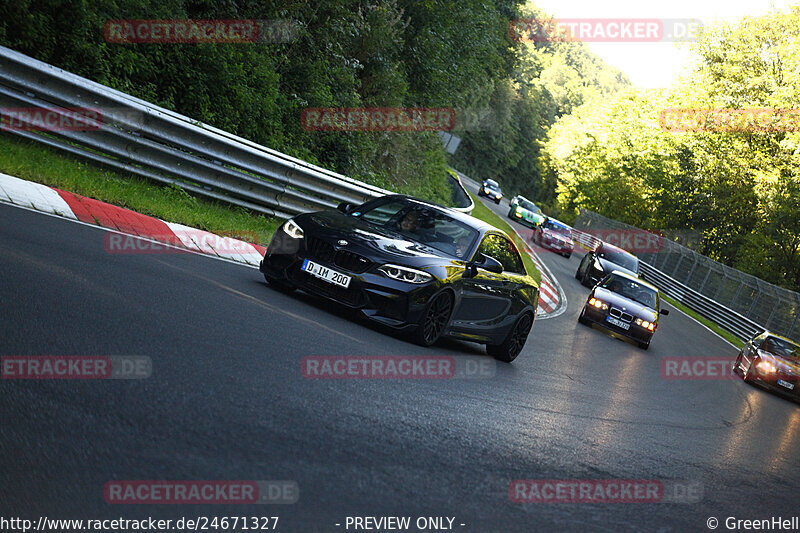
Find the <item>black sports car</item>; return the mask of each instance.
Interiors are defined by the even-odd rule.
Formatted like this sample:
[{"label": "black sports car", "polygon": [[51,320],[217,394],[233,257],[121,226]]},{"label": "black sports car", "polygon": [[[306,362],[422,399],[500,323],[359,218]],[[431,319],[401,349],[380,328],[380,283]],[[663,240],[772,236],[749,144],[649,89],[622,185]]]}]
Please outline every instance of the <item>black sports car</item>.
[{"label": "black sports car", "polygon": [[483,180],[482,184],[478,192],[478,196],[484,196],[492,200],[497,204],[499,204],[503,196],[503,194],[499,185],[497,182],[491,179]]},{"label": "black sports car", "polygon": [[576,272],[575,276],[583,285],[591,287],[609,273],[615,270],[625,272],[634,276],[638,276],[639,269],[638,258],[622,249],[602,241],[594,250],[586,253],[582,259]]},{"label": "black sports car", "polygon": [[532,238],[534,242],[544,248],[552,250],[570,259],[574,247],[572,237],[572,229],[568,226],[554,219],[547,217],[542,225],[534,231]]},{"label": "black sports car", "polygon": [[588,325],[596,323],[637,341],[640,348],[647,349],[658,324],[659,314],[667,315],[670,311],[660,308],[660,300],[658,288],[636,277],[620,271],[614,271],[603,279],[592,291],[578,319],[580,323]]},{"label": "black sports car", "polygon": [[402,195],[388,195],[360,205],[341,204],[338,209],[299,215],[286,221],[275,233],[260,268],[268,282],[284,290],[298,288],[358,310],[366,317],[391,327],[409,331],[420,345],[431,345],[444,335],[485,344],[490,355],[507,362],[515,359],[524,345],[534,320],[538,302],[538,285],[527,273],[516,247],[504,232],[468,215]]},{"label": "black sports car", "polygon": [[748,341],[740,352],[734,364],[734,371],[743,377],[746,382],[760,385],[766,388],[800,401],[800,345],[786,338],[766,331]]}]

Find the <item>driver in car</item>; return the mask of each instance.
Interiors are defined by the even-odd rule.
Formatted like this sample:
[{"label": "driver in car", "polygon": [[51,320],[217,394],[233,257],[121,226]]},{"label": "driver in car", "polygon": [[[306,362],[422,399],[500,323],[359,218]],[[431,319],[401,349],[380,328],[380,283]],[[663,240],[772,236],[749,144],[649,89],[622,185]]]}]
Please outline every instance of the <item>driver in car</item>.
[{"label": "driver in car", "polygon": [[399,229],[406,232],[412,233],[416,233],[418,229],[419,216],[416,211],[408,211],[405,215],[399,224]]},{"label": "driver in car", "polygon": [[457,257],[463,257],[468,251],[471,240],[469,235],[464,235],[456,240],[455,245],[455,250]]}]

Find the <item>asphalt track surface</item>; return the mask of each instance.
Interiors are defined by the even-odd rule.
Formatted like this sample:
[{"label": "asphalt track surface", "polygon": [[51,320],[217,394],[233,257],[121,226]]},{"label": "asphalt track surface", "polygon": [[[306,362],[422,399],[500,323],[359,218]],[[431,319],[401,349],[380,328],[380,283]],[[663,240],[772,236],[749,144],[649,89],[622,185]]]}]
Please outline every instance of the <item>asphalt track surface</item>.
[{"label": "asphalt track surface", "polygon": [[[312,380],[301,377],[300,359],[314,355],[483,355],[481,346],[446,340],[426,350],[302,293],[286,295],[269,288],[255,269],[194,254],[108,254],[103,247],[104,230],[0,204],[0,355],[145,355],[153,360],[153,376],[143,380],[0,380],[0,517],[115,518],[246,515],[280,516],[279,531],[343,531],[346,516],[450,516],[458,531],[707,531],[708,517],[753,519],[797,515],[800,490],[800,406],[737,381],[665,380],[658,362],[668,356],[735,356],[736,349],[676,310],[664,318],[648,352],[576,321],[588,291],[573,278],[581,253],[569,260],[548,252],[540,255],[564,288],[569,308],[561,316],[536,322],[522,354],[513,364],[498,364],[493,378],[467,380]],[[111,480],[295,480],[300,488],[300,500],[292,505],[110,505],[103,499],[103,485]],[[700,503],[522,504],[509,500],[509,482],[518,479],[620,479],[689,480],[704,485]]]}]

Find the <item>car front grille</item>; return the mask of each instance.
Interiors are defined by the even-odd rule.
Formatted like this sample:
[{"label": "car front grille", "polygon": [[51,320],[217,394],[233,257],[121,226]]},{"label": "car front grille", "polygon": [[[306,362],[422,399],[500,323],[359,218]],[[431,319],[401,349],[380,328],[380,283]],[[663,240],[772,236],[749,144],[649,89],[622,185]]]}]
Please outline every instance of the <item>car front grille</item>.
[{"label": "car front grille", "polygon": [[609,315],[622,321],[630,323],[633,319],[633,315],[623,312],[616,308],[612,307],[609,312]]},{"label": "car front grille", "polygon": [[336,250],[333,245],[323,240],[313,236],[308,236],[306,239],[306,246],[310,259],[332,264],[351,272],[358,273],[363,273],[371,266],[372,262],[365,257],[347,250]]},{"label": "car front grille", "polygon": [[335,249],[330,243],[312,236],[306,236],[306,245],[310,258],[326,262],[332,262],[335,254]]},{"label": "car front grille", "polygon": [[336,254],[334,260],[334,264],[342,268],[355,273],[362,273],[366,271],[371,264],[370,260],[362,256],[346,250],[339,250]]}]

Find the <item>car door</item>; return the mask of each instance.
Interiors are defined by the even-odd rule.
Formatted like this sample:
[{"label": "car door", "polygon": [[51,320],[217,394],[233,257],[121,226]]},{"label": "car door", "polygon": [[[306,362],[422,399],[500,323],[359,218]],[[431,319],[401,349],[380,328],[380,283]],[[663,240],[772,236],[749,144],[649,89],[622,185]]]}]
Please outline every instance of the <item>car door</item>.
[{"label": "car door", "polygon": [[488,325],[498,322],[506,316],[514,303],[514,294],[520,285],[520,268],[525,272],[518,255],[515,259],[509,250],[515,250],[512,242],[502,235],[493,233],[485,235],[477,251],[476,258],[483,254],[497,259],[504,267],[504,273],[493,273],[479,267],[475,276],[462,279],[463,292],[460,305],[455,315],[454,324],[477,331]]}]

